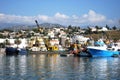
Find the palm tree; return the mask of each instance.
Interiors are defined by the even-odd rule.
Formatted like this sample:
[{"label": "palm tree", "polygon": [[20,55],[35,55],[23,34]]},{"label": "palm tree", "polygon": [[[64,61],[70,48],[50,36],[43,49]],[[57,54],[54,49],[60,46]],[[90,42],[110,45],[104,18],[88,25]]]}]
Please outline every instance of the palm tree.
[{"label": "palm tree", "polygon": [[96,25],[95,27],[96,29],[96,33],[98,33],[98,31],[100,28],[100,27]]},{"label": "palm tree", "polygon": [[91,34],[92,33],[92,29],[88,26],[86,32],[87,34]]}]

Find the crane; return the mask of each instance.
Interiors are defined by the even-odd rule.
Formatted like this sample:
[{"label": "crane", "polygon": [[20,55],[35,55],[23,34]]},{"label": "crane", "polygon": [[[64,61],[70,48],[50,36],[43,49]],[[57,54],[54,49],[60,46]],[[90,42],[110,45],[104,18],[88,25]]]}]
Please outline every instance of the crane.
[{"label": "crane", "polygon": [[35,20],[35,22],[39,30],[39,25],[37,20]]},{"label": "crane", "polygon": [[43,32],[42,28],[40,27],[37,20],[35,20],[35,22],[37,26],[38,31],[41,33]]}]

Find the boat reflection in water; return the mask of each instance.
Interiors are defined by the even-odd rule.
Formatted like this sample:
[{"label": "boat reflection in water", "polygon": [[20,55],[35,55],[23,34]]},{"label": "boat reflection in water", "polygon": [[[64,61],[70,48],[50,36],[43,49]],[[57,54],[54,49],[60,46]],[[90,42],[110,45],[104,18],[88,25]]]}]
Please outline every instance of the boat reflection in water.
[{"label": "boat reflection in water", "polygon": [[119,80],[120,78],[120,66],[119,68],[120,62],[120,58],[107,57],[105,58],[91,58],[83,57],[85,58],[79,57],[72,57],[74,56],[66,57],[61,57],[60,55],[56,54],[29,54],[31,55],[27,55],[9,56],[1,55],[0,58],[0,80],[37,80],[113,80],[111,79]]},{"label": "boat reflection in water", "polygon": [[18,65],[19,71],[21,76],[26,74],[27,72],[27,63],[26,56],[25,55],[21,56],[19,54],[18,59]]},{"label": "boat reflection in water", "polygon": [[119,61],[120,59],[118,58],[112,58],[108,57],[110,58],[95,58],[91,59],[91,68],[90,66],[92,75],[96,75],[94,76],[98,79],[104,80],[104,79],[108,80],[115,79],[119,78],[120,72],[119,74],[120,70],[119,71],[120,68],[118,67],[119,65]]}]

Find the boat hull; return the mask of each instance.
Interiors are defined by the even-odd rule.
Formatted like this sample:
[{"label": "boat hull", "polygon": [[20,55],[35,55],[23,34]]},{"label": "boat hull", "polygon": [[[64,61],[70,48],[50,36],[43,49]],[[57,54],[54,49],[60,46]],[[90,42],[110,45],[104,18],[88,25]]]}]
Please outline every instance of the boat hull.
[{"label": "boat hull", "polygon": [[88,48],[88,52],[90,53],[92,57],[113,57],[111,56],[119,55],[119,52],[118,51],[106,50],[102,50],[96,49]]},{"label": "boat hull", "polygon": [[25,49],[21,49],[21,51],[20,49],[18,54],[21,55],[25,55],[29,52]]}]

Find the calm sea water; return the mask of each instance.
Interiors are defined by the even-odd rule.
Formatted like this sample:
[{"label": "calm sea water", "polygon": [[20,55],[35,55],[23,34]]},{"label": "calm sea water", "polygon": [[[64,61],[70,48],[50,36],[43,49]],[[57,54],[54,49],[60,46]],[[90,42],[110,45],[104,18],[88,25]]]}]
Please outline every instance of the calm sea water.
[{"label": "calm sea water", "polygon": [[10,56],[0,55],[0,80],[120,80],[120,58],[114,58],[110,57],[102,58],[96,58],[78,57],[62,57],[57,54],[51,54],[47,55],[43,54],[36,54],[38,55],[33,54],[32,55],[28,55]]}]

